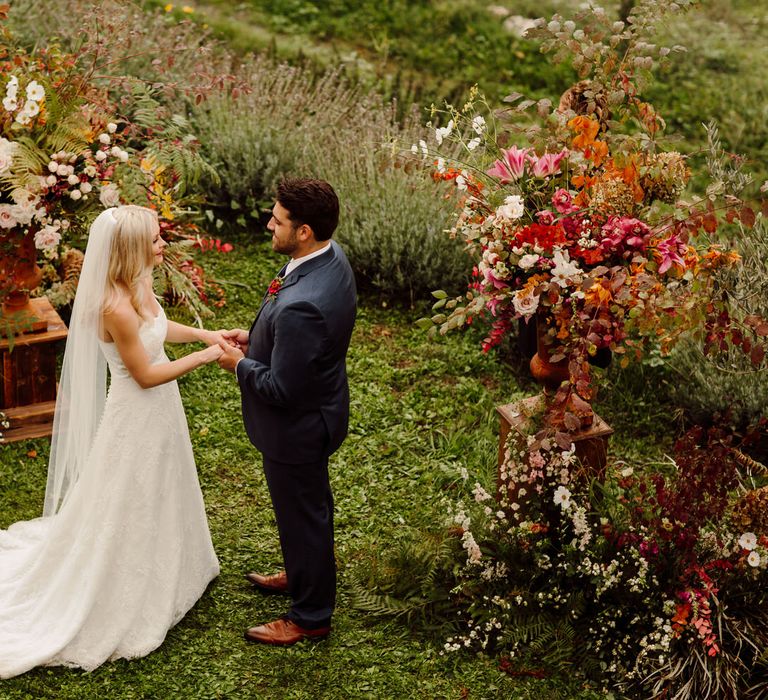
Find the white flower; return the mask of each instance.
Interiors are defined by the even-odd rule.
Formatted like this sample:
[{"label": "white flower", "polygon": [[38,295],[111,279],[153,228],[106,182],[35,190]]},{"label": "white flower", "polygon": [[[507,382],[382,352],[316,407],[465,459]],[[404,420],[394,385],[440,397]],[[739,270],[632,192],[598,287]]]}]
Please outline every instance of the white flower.
[{"label": "white flower", "polygon": [[7,172],[10,168],[12,164],[14,155],[17,147],[16,143],[8,140],[4,138],[0,138],[0,174]]},{"label": "white flower", "polygon": [[513,296],[513,304],[516,312],[525,317],[530,317],[536,312],[539,302],[539,296],[534,295],[532,291],[524,293],[521,289]]},{"label": "white flower", "polygon": [[15,97],[8,96],[3,99],[2,103],[4,108],[9,112],[13,112],[18,108],[18,104]]},{"label": "white flower", "polygon": [[496,212],[498,216],[513,221],[521,218],[525,211],[523,199],[518,195],[510,195],[505,198],[503,205],[497,208]]},{"label": "white flower", "polygon": [[82,194],[79,189],[75,189],[70,192],[70,198],[74,200],[79,200],[82,196]]},{"label": "white flower", "polygon": [[87,182],[84,182],[80,183],[80,189],[83,194],[86,194],[91,192],[93,188],[92,187],[91,183],[86,181]]},{"label": "white flower", "polygon": [[570,499],[571,497],[571,493],[566,487],[561,485],[555,491],[553,499],[555,504],[560,506],[564,510],[570,509],[571,503]]},{"label": "white flower", "polygon": [[56,173],[59,167],[58,163],[52,160],[48,163],[48,170],[52,173]]},{"label": "white flower", "polygon": [[438,144],[442,144],[443,140],[452,133],[454,126],[454,121],[451,119],[446,127],[440,127],[435,130],[435,138]]},{"label": "white flower", "polygon": [[119,160],[122,162],[127,162],[129,158],[129,155],[127,151],[122,150],[119,155]]},{"label": "white flower", "polygon": [[111,141],[110,137],[107,133],[103,133],[99,135],[98,140],[101,144],[108,145]]},{"label": "white flower", "polygon": [[418,153],[418,148],[417,144],[413,143],[410,149],[410,150],[412,154],[417,155]]},{"label": "white flower", "polygon": [[524,254],[518,262],[518,266],[523,270],[527,270],[534,266],[539,260],[539,256],[535,254]]},{"label": "white flower", "polygon": [[756,568],[760,565],[761,559],[759,553],[755,551],[751,551],[747,558],[747,561],[749,565]]},{"label": "white flower", "polygon": [[35,102],[39,102],[45,98],[45,91],[42,85],[33,79],[27,86],[26,91],[27,99]]},{"label": "white flower", "polygon": [[551,272],[554,281],[563,288],[567,287],[569,281],[578,283],[582,278],[583,273],[577,265],[570,262],[567,252],[557,250],[553,256],[553,261],[556,265]]},{"label": "white flower", "polygon": [[467,149],[471,151],[475,150],[480,144],[481,143],[481,139],[476,137],[476,138],[471,139],[467,144]]},{"label": "white flower", "polygon": [[109,184],[102,187],[99,196],[99,200],[105,208],[113,207],[118,205],[120,201],[120,193],[118,187],[114,184]]},{"label": "white flower", "polygon": [[34,101],[27,100],[24,105],[21,111],[17,117],[17,121],[23,116],[27,116],[31,118],[36,116],[40,112],[40,108],[38,103]]},{"label": "white flower", "polygon": [[117,125],[111,122],[107,124],[107,129],[108,133],[113,134],[115,133],[117,129]]},{"label": "white flower", "polygon": [[24,225],[28,225],[37,214],[39,198],[32,195],[29,191],[19,189],[13,192],[13,198],[16,203],[12,208],[12,214],[18,223]]},{"label": "white flower", "polygon": [[437,171],[441,174],[445,172],[445,162],[444,158],[440,157],[439,156],[437,160],[436,167]]},{"label": "white flower", "polygon": [[95,156],[94,156],[96,160],[100,162],[106,159],[107,157],[106,153],[105,152],[100,150],[96,152]]},{"label": "white flower", "polygon": [[46,183],[49,187],[55,186],[56,185],[58,180],[56,176],[52,174],[52,175],[47,176],[46,181],[45,179]]},{"label": "white flower", "polygon": [[78,176],[74,174],[70,174],[67,179],[68,184],[73,185],[77,185],[80,181]]},{"label": "white flower", "polygon": [[0,227],[7,229],[13,228],[18,224],[13,214],[13,206],[9,204],[0,204]]},{"label": "white flower", "polygon": [[467,191],[467,183],[466,179],[464,175],[457,175],[455,182],[456,186],[459,191]]},{"label": "white flower", "polygon": [[96,167],[92,165],[88,165],[84,168],[83,169],[83,173],[87,176],[92,178],[96,176],[97,172]]},{"label": "white flower", "polygon": [[486,124],[485,119],[480,115],[476,115],[472,120],[471,125],[474,131],[480,136],[485,132],[486,128]]},{"label": "white flower", "polygon": [[47,225],[35,233],[34,239],[35,245],[38,250],[48,251],[53,249],[59,244],[61,237],[58,226]]},{"label": "white flower", "polygon": [[65,177],[69,175],[69,169],[67,165],[62,163],[63,164],[58,164],[56,168],[56,173],[60,176]]},{"label": "white flower", "polygon": [[627,477],[631,476],[633,473],[633,467],[629,466],[624,469],[620,472],[621,476],[626,478]]},{"label": "white flower", "polygon": [[755,549],[757,545],[757,538],[755,534],[751,532],[744,532],[740,537],[738,541],[739,545],[742,549],[750,550],[750,551]]}]

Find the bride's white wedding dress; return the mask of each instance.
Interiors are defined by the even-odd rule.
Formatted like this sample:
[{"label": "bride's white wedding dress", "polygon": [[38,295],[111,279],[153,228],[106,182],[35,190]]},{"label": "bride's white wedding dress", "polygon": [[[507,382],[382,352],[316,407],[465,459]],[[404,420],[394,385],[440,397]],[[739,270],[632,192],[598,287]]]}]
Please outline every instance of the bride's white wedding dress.
[{"label": "bride's white wedding dress", "polygon": [[[141,657],[160,646],[168,632],[200,598],[210,581],[219,574],[219,565],[212,545],[183,408],[176,381],[142,390],[127,371],[114,345],[99,341],[111,373],[110,390],[92,448],[77,481],[55,515],[14,524],[0,535],[0,679],[14,676],[39,665],[66,665],[91,670],[111,659]],[[168,327],[164,311],[141,328],[140,337],[154,363],[169,361],[162,348]]]}]

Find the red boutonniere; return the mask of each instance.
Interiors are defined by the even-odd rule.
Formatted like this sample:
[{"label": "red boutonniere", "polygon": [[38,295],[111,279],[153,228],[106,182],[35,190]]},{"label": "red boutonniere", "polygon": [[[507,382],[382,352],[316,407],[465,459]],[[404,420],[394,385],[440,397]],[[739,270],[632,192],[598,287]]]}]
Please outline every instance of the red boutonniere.
[{"label": "red boutonniere", "polygon": [[267,293],[267,301],[274,301],[284,281],[284,277],[276,277],[270,282]]}]

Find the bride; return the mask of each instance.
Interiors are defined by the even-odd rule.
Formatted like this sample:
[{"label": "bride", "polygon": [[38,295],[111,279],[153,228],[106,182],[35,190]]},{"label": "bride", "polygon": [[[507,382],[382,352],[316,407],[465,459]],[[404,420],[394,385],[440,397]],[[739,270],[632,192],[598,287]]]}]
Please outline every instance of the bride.
[{"label": "bride", "polygon": [[[220,570],[209,533],[186,421],[175,379],[219,357],[221,334],[187,327],[168,320],[152,293],[151,274],[165,247],[154,211],[139,206],[123,206],[103,211],[92,225],[71,319],[56,410],[43,517],[14,524],[0,534],[0,678],[12,677],[40,665],[64,665],[91,670],[111,659],[142,657],[158,647],[168,632],[197,601]],[[169,362],[163,348],[163,342],[203,341],[210,347]],[[112,379],[107,393],[107,365]]]}]

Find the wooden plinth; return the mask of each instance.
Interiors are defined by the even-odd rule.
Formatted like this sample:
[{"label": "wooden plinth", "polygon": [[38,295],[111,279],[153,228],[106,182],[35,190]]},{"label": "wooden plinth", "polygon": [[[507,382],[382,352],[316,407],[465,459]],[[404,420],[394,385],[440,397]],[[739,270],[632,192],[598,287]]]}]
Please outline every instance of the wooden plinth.
[{"label": "wooden plinth", "polygon": [[0,430],[4,443],[51,435],[56,395],[56,369],[57,343],[67,337],[66,326],[46,298],[30,300],[33,313],[46,324],[37,332],[31,331],[15,336],[11,347],[8,338],[0,338],[0,410],[10,423],[10,428]]},{"label": "wooden plinth", "polygon": [[[527,430],[530,419],[534,416],[543,414],[544,408],[544,395],[539,395],[501,406],[496,409],[500,416],[500,433],[498,459],[499,468],[503,464],[507,439],[512,430],[521,450],[526,447]],[[595,413],[592,425],[572,435],[572,441],[575,446],[576,455],[590,475],[602,479],[606,465],[608,437],[615,431],[601,418]]]}]

